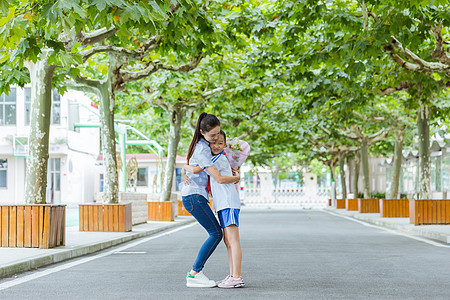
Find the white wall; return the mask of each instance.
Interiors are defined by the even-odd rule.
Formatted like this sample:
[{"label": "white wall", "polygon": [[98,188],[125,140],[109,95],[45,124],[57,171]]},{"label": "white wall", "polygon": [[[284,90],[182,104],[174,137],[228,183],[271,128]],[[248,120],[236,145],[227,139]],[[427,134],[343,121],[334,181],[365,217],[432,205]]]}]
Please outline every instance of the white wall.
[{"label": "white wall", "polygon": [[[60,124],[50,125],[50,138],[49,153],[51,158],[61,158],[61,203],[72,203],[91,202],[94,195],[95,160],[100,150],[100,137],[98,128],[80,129],[79,133],[68,130],[69,100],[76,101],[90,108],[91,100],[81,92],[69,91],[61,97],[60,110]],[[25,94],[24,89],[16,88],[16,125],[6,126],[0,126],[0,158],[8,158],[7,183],[7,189],[0,189],[0,203],[23,203],[25,184],[25,157],[13,158],[13,136],[29,136],[30,126],[25,126]],[[98,123],[98,117],[87,109],[80,109],[80,123]],[[70,161],[73,166],[69,171]]]}]

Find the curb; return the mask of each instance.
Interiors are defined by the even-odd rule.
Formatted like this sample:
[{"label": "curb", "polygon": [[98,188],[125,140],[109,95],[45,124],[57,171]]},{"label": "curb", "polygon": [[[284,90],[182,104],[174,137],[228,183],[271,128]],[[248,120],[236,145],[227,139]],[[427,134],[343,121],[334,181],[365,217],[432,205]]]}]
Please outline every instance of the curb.
[{"label": "curb", "polygon": [[450,244],[450,236],[445,234],[428,230],[421,229],[420,227],[416,227],[413,225],[397,225],[386,222],[363,217],[364,216],[354,215],[353,218],[372,224],[383,227],[396,230],[403,233],[411,235],[417,235],[426,238],[435,240],[440,241],[447,244]]},{"label": "curb", "polygon": [[14,262],[14,263],[0,267],[0,279],[19,273],[25,272],[34,269],[71,259],[90,254],[130,241],[155,234],[166,230],[178,227],[194,222],[196,220],[192,218],[188,220],[183,220],[176,223],[171,223],[161,227],[117,238],[111,238],[111,239],[84,245],[69,249],[63,250],[60,252],[48,254],[43,254],[39,256]]},{"label": "curb", "polygon": [[[412,224],[403,225],[401,224],[389,223],[391,222],[371,218],[362,214],[354,213],[350,213],[344,214],[335,209],[327,209],[326,210],[337,214],[341,216],[350,217],[357,220],[361,221],[378,226],[398,231],[405,234],[424,237],[425,238],[435,240],[442,242],[446,244],[450,244],[450,235],[430,230],[430,226],[436,226],[434,225],[423,225],[428,227],[419,226],[415,226]],[[447,225],[440,225],[443,226],[449,226]]]}]

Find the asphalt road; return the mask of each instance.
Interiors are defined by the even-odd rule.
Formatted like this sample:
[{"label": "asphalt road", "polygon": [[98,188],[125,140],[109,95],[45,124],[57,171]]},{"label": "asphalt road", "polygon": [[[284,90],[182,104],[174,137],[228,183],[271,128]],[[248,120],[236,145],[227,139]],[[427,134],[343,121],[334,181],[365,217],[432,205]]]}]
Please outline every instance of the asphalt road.
[{"label": "asphalt road", "polygon": [[[227,290],[218,288],[200,289],[185,288],[185,277],[206,234],[199,225],[190,226],[172,233],[143,239],[89,256],[18,275],[18,277],[0,280],[0,299],[203,299],[446,299],[450,299],[450,247],[441,247],[416,240],[381,229],[359,223],[321,211],[248,210],[241,213],[241,239],[243,251],[243,274],[246,284],[245,288]],[[226,247],[221,243],[206,265],[204,272],[210,279],[219,280],[228,274]]]}]

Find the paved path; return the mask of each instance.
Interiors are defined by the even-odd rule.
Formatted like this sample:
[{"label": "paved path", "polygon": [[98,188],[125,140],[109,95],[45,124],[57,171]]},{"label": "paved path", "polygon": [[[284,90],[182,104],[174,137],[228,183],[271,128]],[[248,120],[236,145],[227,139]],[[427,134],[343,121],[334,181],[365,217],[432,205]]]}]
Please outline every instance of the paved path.
[{"label": "paved path", "polygon": [[[219,299],[450,299],[450,248],[443,244],[431,244],[360,223],[321,211],[246,210],[241,214],[241,235],[243,250],[243,273],[247,286],[241,289],[225,290],[217,288],[207,289],[189,289],[185,287],[185,274],[189,270],[200,245],[206,236],[202,228],[194,223],[174,229],[170,234],[165,233],[141,239],[92,255],[22,274],[15,278],[0,280],[0,299],[208,299],[212,298]],[[204,273],[213,279],[219,280],[227,274],[226,249],[222,243],[207,263]]]}]

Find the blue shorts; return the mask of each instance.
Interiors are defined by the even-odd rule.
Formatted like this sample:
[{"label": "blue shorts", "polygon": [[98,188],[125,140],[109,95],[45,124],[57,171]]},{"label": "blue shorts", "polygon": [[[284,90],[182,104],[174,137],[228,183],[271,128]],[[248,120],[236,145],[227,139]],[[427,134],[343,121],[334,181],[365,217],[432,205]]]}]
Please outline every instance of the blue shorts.
[{"label": "blue shorts", "polygon": [[234,224],[235,225],[239,227],[239,217],[240,209],[227,208],[217,212],[221,228],[224,228]]}]

